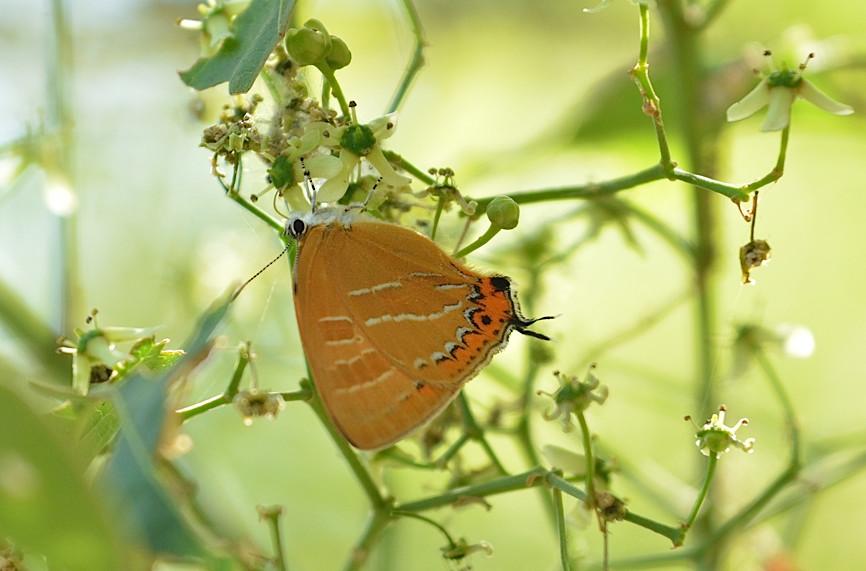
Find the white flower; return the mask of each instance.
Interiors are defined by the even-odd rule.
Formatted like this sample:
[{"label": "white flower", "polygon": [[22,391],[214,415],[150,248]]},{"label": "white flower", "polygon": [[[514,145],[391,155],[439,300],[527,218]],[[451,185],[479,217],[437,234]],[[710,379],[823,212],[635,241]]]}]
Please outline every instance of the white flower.
[{"label": "white flower", "polygon": [[[768,109],[761,131],[776,131],[785,129],[789,124],[792,105],[797,98],[802,98],[834,115],[848,115],[854,112],[853,108],[834,100],[818,89],[811,83],[803,78],[802,74],[806,67],[805,61],[795,70],[782,69],[773,71],[764,77],[755,88],[739,101],[730,106],[727,111],[727,120],[731,122],[747,118],[767,105]],[[808,60],[815,54],[810,54]]]},{"label": "white flower", "polygon": [[[353,125],[341,131],[339,135],[331,138],[330,145],[339,140],[341,168],[338,173],[331,177],[318,191],[316,198],[317,202],[327,203],[339,200],[345,194],[355,170],[363,157],[372,165],[381,177],[383,185],[393,188],[408,188],[411,182],[410,178],[398,174],[385,157],[381,147],[381,141],[391,136],[396,128],[396,114],[390,114],[373,120],[369,125]],[[346,130],[352,130],[349,137]]]},{"label": "white flower", "polygon": [[702,454],[708,456],[712,455],[718,458],[723,454],[729,451],[732,446],[736,447],[748,453],[753,452],[755,438],[750,438],[743,440],[739,440],[736,434],[739,429],[748,424],[748,419],[742,418],[732,427],[725,425],[726,408],[722,404],[719,408],[719,412],[713,415],[696,433],[696,443]]}]

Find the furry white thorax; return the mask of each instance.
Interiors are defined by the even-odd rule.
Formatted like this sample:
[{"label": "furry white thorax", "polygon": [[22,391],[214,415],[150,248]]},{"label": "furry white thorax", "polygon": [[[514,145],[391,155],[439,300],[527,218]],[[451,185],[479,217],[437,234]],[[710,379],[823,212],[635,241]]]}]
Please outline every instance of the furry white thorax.
[{"label": "furry white thorax", "polygon": [[284,232],[287,235],[298,238],[293,230],[296,226],[297,221],[303,223],[305,230],[315,226],[328,226],[337,224],[347,229],[351,227],[354,222],[367,217],[360,206],[355,204],[347,206],[338,205],[318,208],[314,212],[294,211],[290,212],[289,216],[286,220]]}]

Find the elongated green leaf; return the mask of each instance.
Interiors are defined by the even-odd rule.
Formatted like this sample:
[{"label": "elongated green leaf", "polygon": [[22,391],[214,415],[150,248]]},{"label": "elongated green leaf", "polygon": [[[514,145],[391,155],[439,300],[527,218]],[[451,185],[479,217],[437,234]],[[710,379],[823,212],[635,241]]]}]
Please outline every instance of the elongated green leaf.
[{"label": "elongated green leaf", "polygon": [[94,491],[89,488],[82,474],[85,463],[73,455],[74,444],[49,428],[43,416],[38,415],[18,393],[0,384],[0,536],[9,537],[22,549],[44,554],[52,568],[78,570],[114,570],[124,568],[121,545],[115,529]]},{"label": "elongated green leaf", "polygon": [[186,372],[206,356],[212,336],[228,310],[229,302],[227,298],[215,305],[204,314],[186,347],[187,352],[175,366],[156,379],[149,379],[134,370],[118,391],[114,401],[121,424],[117,445],[102,479],[106,488],[113,496],[118,525],[131,540],[144,543],[152,553],[180,557],[197,557],[206,555],[206,550],[192,531],[178,509],[178,499],[170,495],[160,476],[161,472],[155,461],[156,450],[161,441],[166,422],[166,408],[165,397],[168,384],[179,374]]},{"label": "elongated green leaf", "polygon": [[289,17],[295,4],[295,0],[253,0],[248,8],[235,20],[233,37],[225,39],[215,56],[200,59],[189,69],[180,73],[180,77],[188,86],[201,90],[228,81],[230,94],[245,93],[250,89],[272,50],[284,35]]}]

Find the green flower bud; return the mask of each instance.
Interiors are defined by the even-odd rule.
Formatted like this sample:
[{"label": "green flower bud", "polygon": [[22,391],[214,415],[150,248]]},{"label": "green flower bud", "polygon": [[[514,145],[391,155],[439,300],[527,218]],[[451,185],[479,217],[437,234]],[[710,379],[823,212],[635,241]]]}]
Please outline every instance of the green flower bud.
[{"label": "green flower bud", "polygon": [[370,152],[377,142],[372,130],[368,126],[355,124],[348,127],[340,138],[340,146],[359,156],[366,156]]},{"label": "green flower bud", "polygon": [[347,45],[343,40],[336,36],[331,36],[331,49],[326,58],[326,63],[334,70],[340,69],[347,66],[351,61],[352,55]]},{"label": "green flower bud", "polygon": [[493,225],[499,228],[507,230],[513,229],[518,225],[519,219],[519,206],[512,198],[505,196],[498,196],[491,201],[488,206],[486,211],[488,218]]},{"label": "green flower bud", "polygon": [[286,49],[293,60],[301,66],[312,65],[322,62],[329,52],[331,47],[330,39],[327,35],[306,26],[300,29],[291,29],[286,35],[285,41]]},{"label": "green flower bud", "polygon": [[[311,18],[305,22],[303,27],[317,31],[324,35],[328,40],[330,42],[330,35],[327,30],[325,26],[321,21],[317,19]],[[328,48],[330,49],[330,43]]]},{"label": "green flower bud", "polygon": [[295,183],[295,181],[292,164],[288,157],[281,155],[276,158],[267,172],[274,187],[278,189],[283,189]]}]

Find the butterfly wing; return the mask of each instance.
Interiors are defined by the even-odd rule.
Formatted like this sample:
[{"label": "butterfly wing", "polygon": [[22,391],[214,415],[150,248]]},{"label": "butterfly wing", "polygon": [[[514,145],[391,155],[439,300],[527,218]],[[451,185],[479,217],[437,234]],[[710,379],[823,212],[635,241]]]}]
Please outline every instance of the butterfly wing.
[{"label": "butterfly wing", "polygon": [[454,398],[462,386],[503,346],[518,314],[506,278],[479,275],[459,265],[426,238],[403,227],[377,222],[356,222],[348,229],[337,224],[311,226],[303,236],[296,265],[295,302],[302,343],[323,402],[334,422],[350,442],[358,448],[373,449],[389,445],[431,419]]}]

